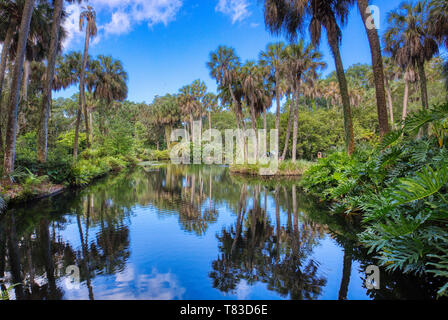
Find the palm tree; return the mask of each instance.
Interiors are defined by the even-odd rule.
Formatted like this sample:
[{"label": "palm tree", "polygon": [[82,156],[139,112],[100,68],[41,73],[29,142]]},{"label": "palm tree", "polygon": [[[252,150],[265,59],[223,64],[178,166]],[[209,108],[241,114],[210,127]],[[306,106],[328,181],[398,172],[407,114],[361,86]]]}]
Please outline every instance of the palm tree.
[{"label": "palm tree", "polygon": [[[47,66],[45,82],[42,98],[40,114],[37,148],[37,160],[41,163],[45,163],[47,159],[48,129],[48,124],[50,112],[52,96],[53,84],[57,56],[60,52],[61,34],[63,30],[61,25],[64,17],[64,0],[53,0],[53,15],[51,28],[50,43],[47,59]],[[68,0],[69,4],[75,1],[73,0]],[[80,4],[81,0],[75,0]]]},{"label": "palm tree", "polygon": [[276,104],[277,102],[276,117],[275,128],[279,131],[280,125],[280,105],[282,97],[280,87],[281,77],[284,63],[285,59],[285,44],[282,42],[277,42],[279,43],[268,44],[266,51],[262,51],[260,54],[260,64],[269,68],[275,85],[276,95]]},{"label": "palm tree", "polygon": [[171,147],[170,142],[171,132],[173,127],[180,122],[180,113],[178,101],[178,98],[174,95],[169,94],[162,97],[156,97],[151,105],[151,109],[150,120],[153,124],[162,125],[165,130],[165,136],[167,148],[168,150]]},{"label": "palm tree", "polygon": [[222,90],[228,90],[233,102],[233,109],[236,115],[238,129],[243,129],[243,116],[241,102],[239,95],[238,95],[236,86],[238,69],[240,65],[240,59],[236,54],[234,49],[226,46],[221,46],[215,51],[210,54],[210,60],[207,65],[211,73],[211,77],[215,79]]},{"label": "palm tree", "polygon": [[380,136],[382,137],[390,131],[388,120],[388,115],[386,103],[385,83],[383,62],[380,42],[377,30],[368,24],[368,20],[371,16],[369,6],[369,0],[357,0],[358,7],[360,11],[368,38],[371,52],[372,62],[372,66],[376,91],[377,108]]},{"label": "palm tree", "polygon": [[[398,10],[391,12],[388,17],[388,21],[390,26],[386,32],[384,40],[385,44],[385,50],[391,54],[396,63],[397,63],[405,69],[412,68],[417,71],[420,80],[421,96],[422,103],[424,110],[429,108],[427,88],[427,80],[425,70],[425,62],[430,60],[438,51],[438,45],[436,41],[429,31],[427,23],[428,19],[428,11],[427,0],[418,2],[414,5],[408,2],[401,4]],[[427,126],[424,131],[427,133]]]},{"label": "palm tree", "polygon": [[26,51],[26,46],[30,28],[31,19],[34,8],[34,0],[26,0],[23,10],[19,34],[19,38],[16,55],[9,99],[8,120],[6,135],[6,145],[4,157],[4,174],[9,174],[14,171],[15,153],[16,142],[17,124],[18,106],[19,100],[20,86],[23,74],[23,67]]},{"label": "palm tree", "polygon": [[208,93],[204,96],[203,101],[204,107],[205,107],[207,111],[208,117],[209,130],[213,129],[212,128],[212,126],[211,115],[212,111],[216,110],[218,103],[218,97],[213,93]]},{"label": "palm tree", "polygon": [[[302,39],[296,44],[289,45],[286,49],[286,54],[287,56],[285,64],[285,72],[291,85],[293,96],[292,109],[293,107],[293,135],[292,156],[292,160],[296,162],[296,154],[298,130],[298,106],[301,87],[304,80],[317,77],[317,69],[325,67],[325,63],[321,61],[322,56],[320,52],[317,51],[313,45],[306,45]],[[289,141],[285,141],[285,144],[289,144]]]},{"label": "palm tree", "polygon": [[430,10],[428,22],[429,26],[429,32],[438,40],[440,44],[444,44],[448,50],[448,2],[445,0],[431,0],[429,4],[429,12]]},{"label": "palm tree", "polygon": [[87,113],[86,109],[84,105],[85,101],[85,74],[87,66],[89,46],[90,42],[90,38],[96,36],[97,32],[96,21],[96,13],[94,9],[89,5],[80,15],[80,28],[81,32],[84,27],[85,22],[87,22],[85,42],[83,60],[81,69],[80,86],[80,90],[79,105],[76,124],[74,144],[74,150],[73,157],[76,161],[78,154],[78,148],[79,130],[81,118],[81,113],[84,112],[84,116],[86,129],[87,144],[88,148],[90,143],[89,138],[89,129]]},{"label": "palm tree", "polygon": [[349,12],[349,8],[353,3],[354,0],[296,0],[292,1],[286,0],[265,0],[264,10],[265,22],[271,32],[277,34],[281,32],[285,33],[289,38],[295,39],[298,33],[303,30],[309,21],[309,30],[313,44],[317,46],[321,42],[322,26],[326,31],[329,45],[335,61],[336,69],[343,105],[343,106],[346,148],[349,155],[353,154],[355,147],[351,108],[347,82],[345,74],[339,46],[342,38],[342,34],[339,24],[343,25],[346,23]]},{"label": "palm tree", "polygon": [[[22,77],[22,90],[21,97],[23,101],[27,101],[28,84],[30,75],[30,65],[32,60],[41,61],[44,57],[47,51],[47,44],[49,37],[48,31],[48,26],[51,22],[52,7],[46,2],[42,1],[34,8],[30,24],[26,48],[26,53],[24,65],[24,73]],[[0,39],[3,43],[0,66],[0,115],[2,112],[2,102],[1,100],[8,59],[11,63],[15,58],[17,52],[20,27],[25,1],[21,0],[13,1],[9,0],[0,2],[0,29],[3,29],[0,33]],[[0,127],[0,151],[3,150],[3,139]]]},{"label": "palm tree", "polygon": [[[123,101],[127,98],[128,92],[128,88],[126,83],[128,79],[128,75],[124,70],[122,63],[118,60],[114,60],[111,56],[106,56],[100,55],[97,60],[95,60],[91,63],[88,87],[89,91],[93,91],[93,97],[98,100],[102,101],[108,108],[113,101]],[[100,117],[100,129],[104,130],[104,125],[102,122],[103,117]],[[84,116],[88,119],[88,115]],[[78,116],[79,114],[79,108],[78,110]]]},{"label": "palm tree", "polygon": [[251,119],[252,128],[255,134],[255,143],[253,147],[254,149],[255,161],[258,161],[258,141],[257,122],[257,118],[263,111],[263,103],[260,103],[261,99],[263,99],[263,75],[261,70],[257,64],[253,61],[248,61],[242,66],[241,71],[241,80],[246,102],[249,108]]}]

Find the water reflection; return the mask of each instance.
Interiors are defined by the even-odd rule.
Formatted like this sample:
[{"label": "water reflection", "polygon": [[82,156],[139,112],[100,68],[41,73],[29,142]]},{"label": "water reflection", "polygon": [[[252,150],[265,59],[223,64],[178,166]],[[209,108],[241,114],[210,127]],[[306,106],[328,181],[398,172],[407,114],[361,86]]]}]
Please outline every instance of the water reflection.
[{"label": "water reflection", "polygon": [[[381,290],[367,290],[363,285],[365,268],[375,262],[357,242],[355,235],[360,228],[358,219],[329,215],[326,210],[302,194],[294,181],[264,181],[229,176],[227,168],[166,166],[162,168],[140,169],[105,179],[86,189],[68,192],[60,196],[13,208],[0,218],[0,286],[2,293],[15,284],[9,295],[11,299],[55,300],[60,299],[166,299],[238,298],[283,299],[412,299],[435,298],[436,289],[428,284],[434,280],[381,272]],[[81,290],[75,291],[66,289],[67,266],[77,266],[80,270]]]}]

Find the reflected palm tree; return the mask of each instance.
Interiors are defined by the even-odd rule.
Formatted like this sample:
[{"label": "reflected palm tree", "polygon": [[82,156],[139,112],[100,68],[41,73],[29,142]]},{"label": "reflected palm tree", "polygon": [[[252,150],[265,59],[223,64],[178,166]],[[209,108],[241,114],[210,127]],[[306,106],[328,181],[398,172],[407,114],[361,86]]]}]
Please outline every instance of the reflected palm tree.
[{"label": "reflected palm tree", "polygon": [[[314,239],[302,239],[306,237],[318,237],[319,233],[315,231],[313,227],[303,228],[301,235],[298,227],[293,230],[292,225],[298,225],[298,218],[295,214],[292,222],[292,214],[289,209],[289,227],[285,228],[281,226],[280,199],[280,188],[276,186],[274,195],[275,207],[275,228],[271,223],[266,210],[261,207],[260,197],[261,191],[261,185],[256,185],[251,188],[253,194],[251,206],[247,209],[249,191],[249,187],[244,184],[241,186],[240,201],[235,225],[226,228],[218,235],[220,256],[212,264],[213,271],[209,275],[213,280],[213,286],[221,291],[233,294],[242,279],[251,285],[257,282],[265,283],[269,289],[292,299],[316,299],[327,281],[318,274],[318,264],[309,257],[313,245],[317,243]],[[267,196],[265,191],[265,209],[267,205]],[[298,207],[294,203],[292,207]],[[286,192],[285,196],[289,198]]]}]

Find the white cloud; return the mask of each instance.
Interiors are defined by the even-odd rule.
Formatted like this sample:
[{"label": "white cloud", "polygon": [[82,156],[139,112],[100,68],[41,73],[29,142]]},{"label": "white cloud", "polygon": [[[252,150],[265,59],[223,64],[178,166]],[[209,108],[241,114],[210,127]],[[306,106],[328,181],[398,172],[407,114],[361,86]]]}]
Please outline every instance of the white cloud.
[{"label": "white cloud", "polygon": [[215,10],[231,17],[233,24],[237,22],[241,22],[242,21],[251,15],[251,13],[248,8],[249,6],[248,0],[219,0]]},{"label": "white cloud", "polygon": [[[166,25],[172,21],[175,20],[176,16],[183,4],[183,0],[91,0],[87,3],[96,10],[98,18],[98,29],[101,33],[113,35],[119,35],[129,33],[136,24],[145,23],[150,27],[160,23]],[[64,44],[65,49],[77,40],[81,39],[83,35],[79,30],[79,16],[82,9],[78,4],[67,5],[68,18],[65,22],[65,27],[68,32],[68,36]],[[102,23],[103,19],[108,22]]]}]

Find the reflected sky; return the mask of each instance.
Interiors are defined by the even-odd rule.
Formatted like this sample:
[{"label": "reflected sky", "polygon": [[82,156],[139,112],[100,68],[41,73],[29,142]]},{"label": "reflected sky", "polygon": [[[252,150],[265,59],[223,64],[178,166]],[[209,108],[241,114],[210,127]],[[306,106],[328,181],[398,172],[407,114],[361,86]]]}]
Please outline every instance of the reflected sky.
[{"label": "reflected sky", "polygon": [[[381,271],[382,289],[374,291],[364,287],[365,268],[375,262],[358,244],[355,235],[359,228],[359,222],[341,217],[331,216],[326,209],[302,193],[294,180],[268,181],[231,176],[225,167],[173,166],[162,166],[157,168],[140,168],[103,179],[83,190],[73,190],[52,198],[12,208],[0,219],[0,279],[0,286],[3,292],[13,284],[19,284],[10,293],[10,299],[134,300],[231,299],[245,300],[306,299],[428,299],[436,297],[436,289],[427,285],[428,280],[397,274],[391,275]],[[72,265],[80,267],[80,290],[68,290],[66,284],[66,268]]]}]

